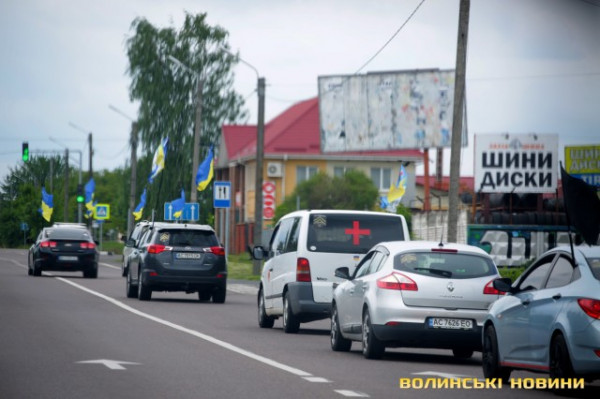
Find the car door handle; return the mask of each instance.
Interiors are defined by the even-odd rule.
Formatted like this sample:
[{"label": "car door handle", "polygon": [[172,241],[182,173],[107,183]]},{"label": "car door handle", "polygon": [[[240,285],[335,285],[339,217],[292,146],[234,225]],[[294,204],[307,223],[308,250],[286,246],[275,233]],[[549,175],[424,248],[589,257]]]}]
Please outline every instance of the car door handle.
[{"label": "car door handle", "polygon": [[350,294],[354,294],[354,289],[350,289],[349,292]]},{"label": "car door handle", "polygon": [[559,294],[555,294],[557,295],[552,296],[552,299],[557,300],[563,297],[562,296],[559,292]]},{"label": "car door handle", "polygon": [[526,306],[530,304],[531,302],[528,298],[527,300],[523,300],[521,303]]}]

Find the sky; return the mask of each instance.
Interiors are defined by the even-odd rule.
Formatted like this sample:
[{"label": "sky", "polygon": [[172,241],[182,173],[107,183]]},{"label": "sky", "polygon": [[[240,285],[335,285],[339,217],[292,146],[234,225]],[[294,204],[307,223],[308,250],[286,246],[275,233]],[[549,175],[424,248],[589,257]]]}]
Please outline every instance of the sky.
[{"label": "sky", "polygon": [[[422,0],[200,0],[1,0],[0,9],[0,180],[21,163],[21,143],[27,140],[33,156],[43,153],[62,153],[69,147],[72,165],[78,168],[80,155],[84,172],[88,167],[88,133],[92,132],[94,152],[93,170],[123,167],[130,155],[128,143],[132,118],[137,116],[137,104],[130,101],[125,41],[133,34],[130,28],[134,18],[145,18],[156,27],[180,29],[186,13],[206,13],[208,24],[221,26],[229,32],[229,45],[266,80],[265,121],[269,121],[295,103],[318,95],[318,76],[434,68],[455,69],[459,0],[425,0],[410,20],[402,27]],[[496,133],[551,133],[559,135],[559,156],[563,158],[564,146],[600,144],[600,0],[471,0],[466,75],[468,145],[461,150],[461,176],[473,176],[473,135]],[[235,89],[245,98],[249,124],[257,124],[256,71],[242,63],[235,67]],[[450,154],[448,149],[444,150],[444,174],[448,176]]]}]

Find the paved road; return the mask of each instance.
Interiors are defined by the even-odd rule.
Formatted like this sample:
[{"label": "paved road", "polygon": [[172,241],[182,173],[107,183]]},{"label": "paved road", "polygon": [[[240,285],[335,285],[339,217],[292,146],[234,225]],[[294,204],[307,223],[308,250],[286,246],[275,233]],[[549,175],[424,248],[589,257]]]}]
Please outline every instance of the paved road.
[{"label": "paved road", "polygon": [[[230,282],[226,304],[199,303],[196,295],[180,293],[153,293],[150,303],[126,298],[124,280],[120,275],[119,256],[102,256],[98,279],[83,279],[80,274],[54,273],[38,277],[27,276],[25,250],[0,250],[0,398],[333,398],[356,397],[389,398],[456,398],[504,397],[553,397],[552,393],[544,390],[488,389],[484,391],[471,389],[399,389],[400,378],[459,377],[473,379],[482,378],[479,354],[468,360],[455,360],[449,351],[396,349],[388,352],[382,361],[368,361],[361,356],[359,344],[355,344],[351,353],[334,353],[329,349],[328,320],[305,324],[299,334],[284,334],[279,320],[273,329],[259,329],[256,320],[256,283]],[[600,384],[595,384],[584,392],[600,397]],[[514,373],[513,377],[539,377],[528,373]]]}]

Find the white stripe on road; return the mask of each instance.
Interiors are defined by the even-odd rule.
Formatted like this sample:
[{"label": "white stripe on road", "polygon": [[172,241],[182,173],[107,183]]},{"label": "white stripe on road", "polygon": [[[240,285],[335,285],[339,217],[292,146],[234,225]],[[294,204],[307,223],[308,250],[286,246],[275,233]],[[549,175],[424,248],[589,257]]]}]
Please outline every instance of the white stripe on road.
[{"label": "white stripe on road", "polygon": [[370,396],[364,393],[348,390],[335,390],[335,391],[343,396],[348,397],[368,397]]}]

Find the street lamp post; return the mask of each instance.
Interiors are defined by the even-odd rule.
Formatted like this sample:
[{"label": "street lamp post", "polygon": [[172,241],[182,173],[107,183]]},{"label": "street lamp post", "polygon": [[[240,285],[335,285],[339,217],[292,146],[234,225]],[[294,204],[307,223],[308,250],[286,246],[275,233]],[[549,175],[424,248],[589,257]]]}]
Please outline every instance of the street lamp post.
[{"label": "street lamp post", "polygon": [[69,121],[69,125],[79,131],[85,134],[87,134],[88,138],[89,150],[89,174],[88,178],[91,179],[93,176],[93,172],[92,163],[93,155],[92,136],[92,132],[81,127]]}]

